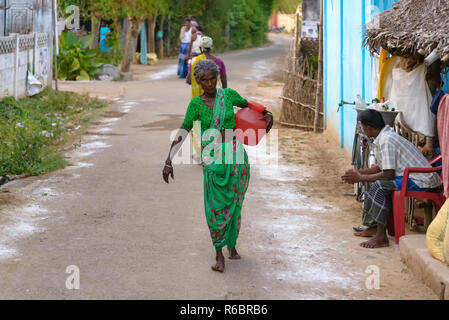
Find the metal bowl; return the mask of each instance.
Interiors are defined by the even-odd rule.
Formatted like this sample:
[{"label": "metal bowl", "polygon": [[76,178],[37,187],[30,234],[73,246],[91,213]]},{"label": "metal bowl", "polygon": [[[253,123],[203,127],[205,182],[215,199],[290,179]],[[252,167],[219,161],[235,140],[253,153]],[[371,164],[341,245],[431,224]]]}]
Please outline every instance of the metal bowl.
[{"label": "metal bowl", "polygon": [[[388,125],[392,127],[394,126],[394,122],[397,116],[400,112],[401,111],[376,111],[380,112],[384,120],[386,125]],[[359,116],[359,114],[368,109],[364,109],[354,108],[357,112],[357,116]]]}]

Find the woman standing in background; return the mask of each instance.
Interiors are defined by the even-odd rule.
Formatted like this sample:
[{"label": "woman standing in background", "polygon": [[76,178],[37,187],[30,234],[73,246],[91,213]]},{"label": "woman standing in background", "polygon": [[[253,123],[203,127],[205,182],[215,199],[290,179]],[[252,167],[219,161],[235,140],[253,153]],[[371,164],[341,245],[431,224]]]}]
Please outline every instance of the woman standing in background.
[{"label": "woman standing in background", "polygon": [[185,25],[181,28],[180,34],[180,38],[181,44],[178,65],[178,71],[177,73],[180,78],[186,78],[188,71],[188,65],[187,63],[188,57],[187,53],[191,42],[192,35],[192,31],[190,19],[186,19],[185,21]]},{"label": "woman standing in background", "polygon": [[107,52],[109,48],[108,47],[106,43],[107,36],[111,31],[106,25],[105,21],[101,22],[100,37],[100,51],[103,52]]}]

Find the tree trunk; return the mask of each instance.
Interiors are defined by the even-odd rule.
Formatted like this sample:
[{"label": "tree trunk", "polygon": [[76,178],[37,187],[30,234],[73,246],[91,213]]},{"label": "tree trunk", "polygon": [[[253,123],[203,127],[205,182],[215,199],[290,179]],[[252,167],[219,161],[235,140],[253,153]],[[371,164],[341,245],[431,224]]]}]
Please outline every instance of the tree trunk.
[{"label": "tree trunk", "polygon": [[134,59],[136,50],[137,40],[142,23],[144,19],[136,17],[128,17],[130,25],[127,31],[124,52],[124,56],[121,65],[121,72],[129,72],[130,70],[131,64]]},{"label": "tree trunk", "polygon": [[153,53],[156,51],[155,46],[155,30],[157,17],[158,15],[157,14],[153,14],[148,16],[148,25],[147,44],[148,51],[149,53]]},{"label": "tree trunk", "polygon": [[116,29],[116,32],[119,38],[121,36],[123,31],[122,28],[122,20],[121,18],[118,18],[114,19],[114,25]]},{"label": "tree trunk", "polygon": [[[162,37],[158,39],[158,55],[159,59],[162,59],[164,54],[164,40],[163,36]],[[159,30],[163,35],[164,20],[164,18],[161,18]]]},{"label": "tree trunk", "polygon": [[91,17],[91,29],[92,27],[91,33],[94,39],[91,45],[90,44],[90,49],[98,49],[99,47],[99,39],[100,27],[99,22],[101,18],[100,19],[94,15],[94,12]]}]

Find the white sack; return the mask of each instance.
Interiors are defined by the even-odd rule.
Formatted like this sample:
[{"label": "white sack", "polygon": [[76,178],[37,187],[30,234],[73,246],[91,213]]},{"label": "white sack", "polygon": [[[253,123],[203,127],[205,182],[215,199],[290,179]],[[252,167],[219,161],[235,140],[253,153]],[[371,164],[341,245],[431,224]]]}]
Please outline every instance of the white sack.
[{"label": "white sack", "polygon": [[421,65],[410,72],[408,72],[400,68],[394,68],[392,72],[392,78],[393,80],[390,97],[390,107],[394,107],[398,111],[403,111],[399,115],[397,119],[411,129],[424,135],[430,137],[435,137],[435,115],[430,110],[430,106],[432,99],[431,93],[426,81],[426,69],[425,65]]}]

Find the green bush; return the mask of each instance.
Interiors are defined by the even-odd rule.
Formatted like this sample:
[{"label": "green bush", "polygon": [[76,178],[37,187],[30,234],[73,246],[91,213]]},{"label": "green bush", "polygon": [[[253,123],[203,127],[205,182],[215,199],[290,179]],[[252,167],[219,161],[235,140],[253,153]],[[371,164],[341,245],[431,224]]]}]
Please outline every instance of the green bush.
[{"label": "green bush", "polygon": [[88,35],[79,40],[74,33],[68,31],[63,33],[59,38],[60,49],[58,59],[58,78],[64,80],[90,80],[99,72],[103,63],[96,61],[98,60],[99,50],[95,49],[88,49],[93,40],[93,35]]},{"label": "green bush", "polygon": [[234,0],[232,3],[230,18],[230,28],[231,32],[230,37],[231,49],[238,49],[250,47],[259,46],[266,41],[265,35],[268,30],[268,25],[263,11],[257,0],[242,0],[238,1]]},{"label": "green bush", "polygon": [[173,2],[169,21],[164,32],[168,37],[170,44],[170,50],[169,54],[176,55],[179,49],[179,32],[184,23],[184,19],[190,15],[196,15],[201,26],[203,26],[205,34],[213,38],[214,42],[214,52],[224,51],[227,47],[226,27],[229,23],[230,29],[230,49],[242,49],[250,47],[260,46],[266,42],[266,33],[268,30],[268,21],[271,11],[273,1],[269,0],[212,0],[192,1],[178,0]]},{"label": "green bush", "polygon": [[12,97],[7,97],[0,100],[0,158],[0,175],[35,175],[58,168],[63,167],[66,163],[63,156],[58,153],[56,146],[64,142],[66,137],[72,133],[79,131],[90,119],[89,115],[91,111],[107,106],[104,102],[90,98],[87,94],[83,95],[67,92],[58,92],[48,89],[32,98],[24,98],[16,100]]}]

